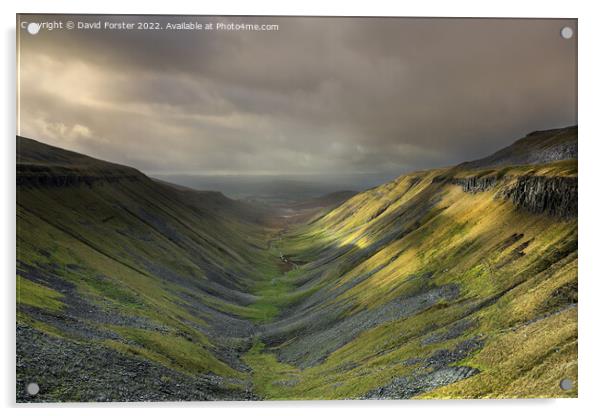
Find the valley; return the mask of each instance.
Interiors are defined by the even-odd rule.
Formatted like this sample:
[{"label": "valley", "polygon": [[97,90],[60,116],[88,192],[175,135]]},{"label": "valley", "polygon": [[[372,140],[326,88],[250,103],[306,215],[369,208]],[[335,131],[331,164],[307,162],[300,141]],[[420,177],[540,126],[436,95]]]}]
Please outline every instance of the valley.
[{"label": "valley", "polygon": [[[488,157],[456,166],[409,173],[362,192],[337,192],[269,205],[249,198],[233,200],[216,191],[199,191],[151,178],[135,169],[106,162],[17,136],[17,401],[269,400],[572,397],[577,396],[577,127],[534,132]],[[32,381],[40,384],[40,394],[28,397],[23,386]],[[561,390],[559,383],[564,377],[574,381],[573,390]]]}]

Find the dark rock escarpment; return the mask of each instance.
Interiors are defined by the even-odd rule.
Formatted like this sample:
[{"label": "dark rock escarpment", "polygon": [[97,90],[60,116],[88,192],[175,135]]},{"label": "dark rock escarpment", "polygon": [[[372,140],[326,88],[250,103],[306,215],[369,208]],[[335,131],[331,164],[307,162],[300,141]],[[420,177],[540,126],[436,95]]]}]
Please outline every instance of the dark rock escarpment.
[{"label": "dark rock escarpment", "polygon": [[[576,177],[526,175],[518,178],[496,194],[496,196],[511,200],[516,206],[529,212],[537,214],[543,214],[568,219],[577,217],[578,199],[578,181]],[[461,178],[445,178],[441,177],[435,178],[433,182],[445,182],[462,187],[463,191],[469,193],[475,193],[484,192],[492,189],[498,185],[510,182],[512,178],[498,178],[494,176],[473,176]]]},{"label": "dark rock escarpment", "polygon": [[432,184],[451,184],[461,186],[464,192],[471,193],[475,193],[487,191],[494,187],[499,183],[499,179],[495,176],[479,176],[457,177],[452,177],[444,175],[433,177]]},{"label": "dark rock escarpment", "polygon": [[[499,171],[492,174],[492,170],[484,171],[482,169],[517,166],[533,166],[577,159],[578,155],[577,126],[558,129],[533,132],[509,146],[485,158],[460,164],[454,168],[455,172],[447,173],[434,178],[433,183],[447,183],[461,186],[464,192],[471,193],[483,192],[496,188],[495,196],[510,200],[518,207],[532,213],[543,214],[566,219],[577,218],[577,177],[560,174],[556,176],[542,176],[532,173],[517,172],[523,176],[515,176]],[[465,176],[470,173],[474,171],[474,176]]]},{"label": "dark rock escarpment", "polygon": [[112,171],[97,171],[87,172],[73,168],[65,167],[50,167],[37,165],[23,164],[17,164],[17,176],[16,180],[17,186],[36,187],[67,187],[84,185],[91,186],[97,183],[114,183],[122,181],[137,181],[144,180],[143,176],[133,169]]},{"label": "dark rock escarpment", "polygon": [[472,176],[474,177],[458,178],[452,178],[450,183],[461,186],[464,192],[472,193],[476,193],[486,191],[495,186],[497,182],[497,178],[493,176],[486,176],[482,177]]},{"label": "dark rock escarpment", "polygon": [[556,177],[534,176],[523,176],[518,178],[515,185],[503,191],[503,197],[511,200],[517,206],[533,213],[542,213],[563,218],[573,218],[577,217],[578,204],[578,182],[576,177]]}]

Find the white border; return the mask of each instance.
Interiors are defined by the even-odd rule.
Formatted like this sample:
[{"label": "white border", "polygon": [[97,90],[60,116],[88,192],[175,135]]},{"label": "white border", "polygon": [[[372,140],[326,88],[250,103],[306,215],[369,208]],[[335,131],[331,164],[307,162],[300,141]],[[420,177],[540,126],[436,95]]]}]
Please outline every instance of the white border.
[{"label": "white border", "polygon": [[[599,262],[602,235],[599,214],[602,204],[599,190],[602,150],[602,120],[600,110],[602,62],[600,54],[602,18],[597,2],[504,0],[495,2],[454,0],[398,2],[374,0],[360,2],[344,1],[305,0],[292,4],[282,1],[242,1],[188,2],[179,0],[149,1],[100,0],[87,2],[62,0],[45,1],[25,0],[12,2],[1,2],[3,94],[1,102],[5,137],[2,143],[2,161],[3,199],[0,205],[2,238],[0,252],[3,273],[2,304],[3,313],[1,342],[2,376],[0,380],[1,405],[8,408],[8,413],[57,415],[76,414],[103,414],[126,415],[134,410],[150,415],[164,414],[168,407],[185,414],[214,413],[254,415],[295,415],[340,413],[365,416],[366,412],[375,411],[380,415],[410,413],[424,415],[444,413],[449,416],[457,414],[500,415],[530,412],[559,415],[596,413],[602,370],[598,351],[602,345],[599,320],[602,292]],[[15,67],[15,16],[17,12],[77,13],[192,14],[322,15],[484,17],[567,17],[579,19],[579,165],[580,172],[579,243],[580,320],[579,325],[579,399],[551,400],[359,402],[303,402],[143,404],[119,405],[15,406],[14,364],[15,286],[14,272],[15,256],[15,102],[16,90]]]}]

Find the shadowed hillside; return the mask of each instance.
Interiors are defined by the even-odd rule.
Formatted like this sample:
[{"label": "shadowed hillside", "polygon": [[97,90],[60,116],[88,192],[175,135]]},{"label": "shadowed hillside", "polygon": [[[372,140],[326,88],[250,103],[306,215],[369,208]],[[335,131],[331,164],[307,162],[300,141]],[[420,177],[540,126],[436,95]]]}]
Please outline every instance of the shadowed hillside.
[{"label": "shadowed hillside", "polygon": [[[17,253],[19,382],[39,378],[42,391],[39,397],[46,400],[88,400],[207,399],[248,398],[245,367],[238,357],[238,350],[245,348],[254,326],[246,319],[261,313],[252,306],[256,297],[250,293],[258,274],[277,273],[277,268],[265,248],[266,228],[260,224],[265,212],[227,198],[216,192],[200,192],[177,189],[154,181],[133,169],[100,161],[18,137]],[[65,384],[78,383],[90,376],[80,366],[104,368],[106,360],[121,362],[114,372],[108,371],[86,390],[68,393]],[[64,354],[71,355],[73,350],[88,357],[82,362],[75,361],[62,370]],[[47,365],[55,365],[62,376],[50,380],[46,375]],[[84,354],[80,350],[90,343],[94,349]],[[176,386],[191,383],[189,392]]]},{"label": "shadowed hillside", "polygon": [[[450,168],[415,172],[357,195],[340,194],[299,204],[286,213],[231,200],[218,193],[193,191],[152,180],[134,169],[97,160],[17,137],[17,290],[17,393],[19,401],[408,398],[449,397],[541,397],[576,396],[577,388],[565,392],[558,386],[562,378],[577,379],[577,127],[532,134],[487,158]],[[42,388],[38,397],[25,396],[23,385],[36,380]]]}]

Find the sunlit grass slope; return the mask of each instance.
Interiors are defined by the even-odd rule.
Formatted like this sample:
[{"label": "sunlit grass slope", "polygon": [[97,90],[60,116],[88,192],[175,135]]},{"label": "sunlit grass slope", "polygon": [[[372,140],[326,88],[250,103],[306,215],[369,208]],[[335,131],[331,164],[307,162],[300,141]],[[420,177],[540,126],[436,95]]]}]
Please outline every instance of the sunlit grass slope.
[{"label": "sunlit grass slope", "polygon": [[[283,240],[282,251],[304,265],[289,281],[300,292],[313,294],[288,306],[285,324],[274,323],[245,359],[255,369],[257,391],[269,398],[407,398],[554,397],[577,395],[577,223],[575,215],[562,216],[539,213],[516,204],[508,196],[521,178],[548,177],[558,181],[577,177],[577,161],[555,156],[554,142],[565,147],[576,143],[576,128],[533,134],[535,155],[528,155],[529,138],[521,140],[519,160],[541,157],[542,145],[553,157],[528,165],[512,164],[511,151],[501,152],[507,165],[495,166],[497,158],[453,168],[416,172],[357,195],[314,222],[291,230]],[[435,288],[454,287],[457,293],[435,299]],[[552,200],[543,187],[526,200]],[[569,378],[576,384],[571,391],[560,390],[560,379]],[[496,177],[496,182],[472,181],[472,188],[462,179]],[[402,309],[417,299],[424,304],[408,313]],[[333,342],[333,334],[345,338],[343,342]],[[305,353],[298,352],[297,344],[304,345]],[[363,328],[347,338],[345,334]],[[460,374],[446,379],[444,374]],[[389,311],[399,309],[398,317]]]}]

